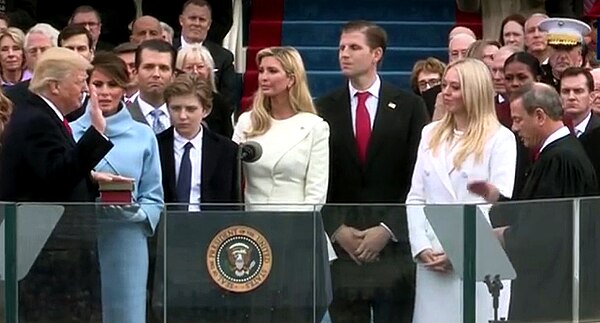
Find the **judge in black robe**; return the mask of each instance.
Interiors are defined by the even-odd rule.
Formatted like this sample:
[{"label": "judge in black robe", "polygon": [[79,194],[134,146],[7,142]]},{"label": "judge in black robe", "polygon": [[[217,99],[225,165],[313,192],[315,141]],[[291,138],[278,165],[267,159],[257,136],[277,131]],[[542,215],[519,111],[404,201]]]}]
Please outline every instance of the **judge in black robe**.
[{"label": "judge in black robe", "polygon": [[[504,231],[505,249],[517,273],[517,278],[512,282],[509,318],[519,322],[530,322],[554,320],[567,320],[572,317],[573,278],[573,201],[557,201],[532,202],[518,206],[515,222]],[[546,146],[532,167],[519,198],[523,200],[531,200],[566,197],[579,197],[589,195],[597,190],[597,184],[595,172],[580,143],[574,136],[568,135]],[[587,208],[581,208],[580,217],[580,316],[588,318],[595,317],[594,312],[598,307],[599,296],[597,279],[593,277],[599,270],[597,256],[600,252],[597,233],[599,229],[599,222]]]},{"label": "judge in black robe", "polygon": [[[495,229],[504,245],[507,254],[517,273],[517,278],[512,282],[509,318],[511,322],[557,322],[570,321],[573,315],[573,200],[536,201],[515,205],[497,205],[492,209],[498,212],[512,212],[510,226]],[[595,171],[580,142],[563,124],[561,119],[562,109],[558,93],[549,86],[538,83],[525,87],[511,100],[511,113],[516,120],[513,128],[523,140],[527,147],[544,147],[527,173],[524,185],[516,199],[521,200],[551,199],[588,196],[596,193],[598,189]],[[599,261],[600,248],[599,244],[600,218],[594,216],[592,206],[582,204],[580,211],[580,255],[579,310],[580,319],[599,318],[600,288],[596,275],[600,270]],[[471,184],[470,189],[492,202],[498,198],[497,189],[480,191]],[[505,197],[500,196],[499,201],[508,201]]]}]

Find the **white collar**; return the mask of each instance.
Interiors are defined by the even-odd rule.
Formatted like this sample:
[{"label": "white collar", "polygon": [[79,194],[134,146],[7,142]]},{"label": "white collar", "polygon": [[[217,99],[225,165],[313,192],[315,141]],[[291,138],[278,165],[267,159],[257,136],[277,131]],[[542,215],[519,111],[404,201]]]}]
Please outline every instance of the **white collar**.
[{"label": "white collar", "polygon": [[201,45],[204,43],[202,42],[194,43],[190,43],[186,42],[182,34],[180,37],[181,49],[185,48],[193,44],[197,44]]},{"label": "white collar", "polygon": [[124,100],[129,100],[130,102],[134,102],[139,96],[140,92],[139,90],[137,91],[129,97],[128,98],[125,94],[124,96]]},{"label": "white collar", "polygon": [[45,97],[41,95],[38,94],[38,96],[46,102],[56,114],[62,122],[63,120],[64,122],[64,117],[62,113],[56,106],[55,104]]},{"label": "white collar", "polygon": [[591,111],[590,111],[585,119],[580,122],[579,124],[574,127],[576,135],[580,136],[579,135],[584,133],[591,119],[592,113]]},{"label": "white collar", "polygon": [[174,138],[174,145],[175,149],[184,149],[185,144],[189,142],[191,142],[194,148],[198,149],[202,147],[203,129],[201,125],[200,130],[196,136],[190,140],[183,137],[179,134],[175,128],[173,128]]},{"label": "white collar", "polygon": [[498,104],[502,104],[505,100],[505,99],[502,94],[498,93]]},{"label": "white collar", "polygon": [[542,146],[538,152],[542,152],[546,146],[564,137],[569,135],[570,133],[569,129],[565,126],[563,126],[551,134],[544,142]]},{"label": "white collar", "polygon": [[[376,74],[376,78],[372,85],[365,91],[369,93],[369,94],[377,99],[379,99],[379,95],[381,86],[381,82],[380,77]],[[353,87],[353,86],[350,81],[348,82],[349,86],[350,97],[352,101],[352,98],[360,91]]]},{"label": "white collar", "polygon": [[[140,97],[138,97],[138,103],[141,110],[144,116],[148,116],[152,111],[157,109],[145,101]],[[162,110],[166,116],[170,116],[169,115],[166,103],[163,103],[158,109]]]}]

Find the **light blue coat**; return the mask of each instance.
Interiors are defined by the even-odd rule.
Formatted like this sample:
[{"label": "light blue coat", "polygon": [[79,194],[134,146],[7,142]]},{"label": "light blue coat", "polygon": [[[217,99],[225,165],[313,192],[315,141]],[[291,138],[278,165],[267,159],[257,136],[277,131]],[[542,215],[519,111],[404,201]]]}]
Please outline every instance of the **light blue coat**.
[{"label": "light blue coat", "polygon": [[[134,206],[120,208],[98,207],[98,227],[97,232],[99,261],[100,265],[103,315],[103,322],[120,323],[145,323],[146,311],[146,289],[148,277],[148,250],[147,237],[153,235],[160,218],[163,207],[163,194],[158,146],[155,135],[150,127],[133,120],[127,109],[123,108],[119,112],[106,118],[106,135],[114,145],[111,151],[100,161],[94,170],[135,178],[135,186],[133,194]],[[79,140],[91,123],[89,108],[86,113],[79,119],[71,124],[75,141]]]}]

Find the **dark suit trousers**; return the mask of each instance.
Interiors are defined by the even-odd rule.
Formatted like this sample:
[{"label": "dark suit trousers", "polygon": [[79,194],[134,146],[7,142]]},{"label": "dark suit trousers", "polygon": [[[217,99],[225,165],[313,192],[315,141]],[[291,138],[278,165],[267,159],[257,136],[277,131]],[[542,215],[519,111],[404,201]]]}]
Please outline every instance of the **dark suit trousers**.
[{"label": "dark suit trousers", "polygon": [[50,323],[89,322],[101,322],[100,280],[96,241],[94,209],[84,206],[70,206],[65,208],[65,212],[24,279],[19,282],[19,322],[46,322]]},{"label": "dark suit trousers", "polygon": [[[357,265],[351,260],[342,258],[335,261],[332,266],[332,277],[334,289],[333,294],[333,301],[329,308],[329,312],[333,323],[371,323],[371,309],[374,323],[411,323],[414,306],[414,274],[408,273],[402,277],[397,277],[387,286],[369,286],[368,279],[362,274],[364,267],[374,266],[370,264]],[[391,264],[377,267],[376,271],[383,274],[385,270],[398,272],[400,268]],[[354,286],[348,286],[350,281],[354,281]]]}]

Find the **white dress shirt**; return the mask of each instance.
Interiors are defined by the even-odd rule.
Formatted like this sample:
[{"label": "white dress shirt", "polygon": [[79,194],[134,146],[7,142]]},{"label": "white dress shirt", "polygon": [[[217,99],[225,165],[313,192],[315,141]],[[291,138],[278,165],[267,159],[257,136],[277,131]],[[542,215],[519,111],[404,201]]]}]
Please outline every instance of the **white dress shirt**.
[{"label": "white dress shirt", "polygon": [[203,132],[201,127],[200,131],[193,139],[189,140],[183,137],[174,129],[174,148],[175,170],[176,181],[178,180],[182,157],[185,151],[184,146],[190,141],[194,147],[190,149],[189,157],[191,161],[192,169],[192,175],[190,193],[190,197],[188,211],[200,211],[201,186],[202,144],[202,140]]},{"label": "white dress shirt", "polygon": [[194,43],[190,43],[186,42],[183,36],[180,36],[180,40],[181,46],[180,48],[183,49],[193,44],[194,45],[202,45],[202,42]]},{"label": "white dress shirt", "polygon": [[126,102],[128,101],[133,103],[139,96],[139,90],[137,91],[129,97],[128,98],[125,94],[124,98],[125,103]]},{"label": "white dress shirt", "polygon": [[[141,97],[138,97],[138,103],[141,110],[149,125],[152,126],[154,122],[154,118],[151,114],[152,111],[156,109],[151,105],[143,100]],[[164,112],[160,117],[160,121],[165,129],[169,128],[171,125],[170,119],[166,103],[164,103],[158,108]]]},{"label": "white dress shirt", "polygon": [[570,134],[570,133],[569,129],[565,126],[563,126],[551,134],[544,142],[540,150],[541,153],[544,149],[546,147],[550,144]]},{"label": "white dress shirt", "polygon": [[584,120],[574,127],[575,133],[577,137],[580,137],[585,131],[591,119],[592,114],[591,110],[590,112]]},{"label": "white dress shirt", "polygon": [[[372,130],[373,127],[379,101],[379,95],[381,87],[381,81],[378,75],[377,75],[375,80],[371,86],[365,91],[370,94],[365,103],[367,110],[369,114],[370,122],[370,126]],[[357,112],[358,98],[356,95],[359,91],[358,89],[354,88],[350,81],[349,83],[349,90],[351,109],[352,127],[354,135],[356,136],[356,116]],[[393,231],[383,222],[379,224],[386,229],[391,236],[391,239],[395,242],[397,242],[397,239]],[[332,236],[332,240],[335,240],[336,231]]]},{"label": "white dress shirt", "polygon": [[61,121],[61,123],[64,119],[64,117],[63,115],[58,109],[51,101],[44,97],[40,95],[39,95],[52,109],[54,111]]},{"label": "white dress shirt", "polygon": [[[366,101],[366,107],[369,114],[370,120],[371,130],[373,127],[376,113],[379,100],[379,96],[381,85],[381,81],[378,75],[375,81],[366,91],[370,94]],[[351,108],[352,128],[355,135],[356,135],[356,114],[358,102],[358,98],[355,94],[359,92],[349,81],[349,91]]]}]

